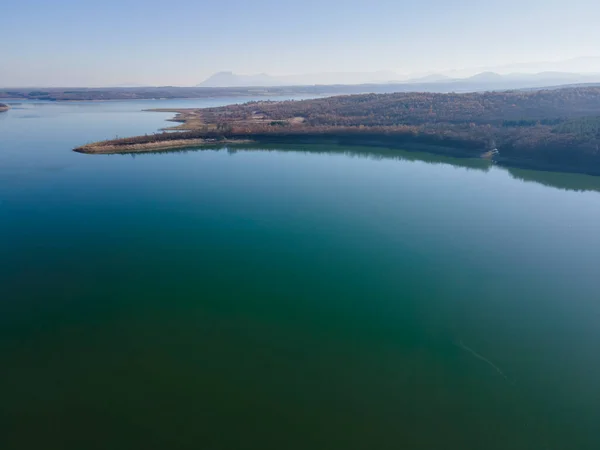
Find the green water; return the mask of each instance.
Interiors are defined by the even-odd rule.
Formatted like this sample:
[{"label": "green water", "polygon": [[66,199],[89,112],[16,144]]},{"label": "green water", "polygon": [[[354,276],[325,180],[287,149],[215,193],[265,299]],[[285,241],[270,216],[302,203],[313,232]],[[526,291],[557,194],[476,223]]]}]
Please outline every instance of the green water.
[{"label": "green water", "polygon": [[[21,104],[0,118],[0,449],[600,449],[600,178],[499,168],[482,161],[446,159],[424,154],[356,147],[297,146],[211,150],[125,156],[79,155],[69,150],[76,145],[107,137],[154,132],[170,114],[141,113],[145,107],[200,106],[207,102],[117,102],[86,104]],[[215,99],[211,104],[226,103],[233,99]]]}]

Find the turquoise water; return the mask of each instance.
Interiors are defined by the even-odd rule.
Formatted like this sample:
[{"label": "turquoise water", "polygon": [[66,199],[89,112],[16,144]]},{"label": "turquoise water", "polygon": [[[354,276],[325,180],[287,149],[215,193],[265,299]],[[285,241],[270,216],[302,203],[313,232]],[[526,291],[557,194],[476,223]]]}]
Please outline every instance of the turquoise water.
[{"label": "turquoise water", "polygon": [[[0,445],[1,449],[256,449],[600,449],[600,270],[600,178],[499,168],[482,161],[441,158],[424,154],[357,147],[293,146],[207,150],[138,155],[81,155],[70,149],[88,141],[157,131],[171,114],[139,112],[148,107],[207,106],[207,100],[20,104],[0,117]],[[237,99],[213,99],[209,104],[224,104]]]}]

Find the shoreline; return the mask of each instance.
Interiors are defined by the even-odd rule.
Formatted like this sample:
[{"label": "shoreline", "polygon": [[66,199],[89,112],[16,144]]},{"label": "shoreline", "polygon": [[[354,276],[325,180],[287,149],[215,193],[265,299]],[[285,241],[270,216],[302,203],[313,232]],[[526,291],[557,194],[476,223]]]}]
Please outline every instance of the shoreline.
[{"label": "shoreline", "polygon": [[153,142],[121,145],[101,142],[89,144],[73,149],[74,152],[86,154],[113,154],[142,153],[159,152],[167,150],[179,150],[189,148],[205,147],[219,145],[248,144],[255,143],[251,140],[231,139],[218,140],[199,138],[197,139],[177,139],[160,142]]},{"label": "shoreline", "polygon": [[[389,136],[381,136],[380,141],[372,136],[367,139],[359,139],[363,136],[335,136],[324,134],[299,134],[297,135],[247,135],[235,137],[208,137],[185,139],[167,139],[159,141],[136,143],[129,143],[127,138],[111,141],[98,142],[84,145],[72,150],[78,153],[108,155],[112,154],[155,153],[173,150],[197,149],[244,145],[324,145],[337,145],[341,147],[353,147],[357,146],[413,152],[422,152],[440,156],[480,160],[486,160],[501,167],[534,170],[548,172],[581,174],[593,176],[600,176],[600,170],[593,167],[587,167],[556,165],[530,159],[499,156],[489,157],[489,152],[481,148],[474,151],[458,147],[426,144],[417,142],[408,142],[396,143],[388,141]],[[180,137],[183,132],[167,133],[174,138]]]},{"label": "shoreline", "polygon": [[179,139],[133,144],[119,144],[99,142],[85,145],[74,149],[76,153],[105,155],[116,154],[147,153],[157,153],[173,150],[196,149],[200,150],[208,148],[245,145],[301,145],[306,146],[317,145],[336,145],[342,147],[370,147],[374,149],[385,149],[427,153],[433,155],[465,159],[480,160],[485,160],[500,167],[533,170],[547,172],[580,174],[594,176],[600,176],[600,170],[573,166],[560,166],[522,158],[498,157],[488,158],[488,152],[483,149],[476,152],[471,152],[461,148],[420,144],[415,142],[395,145],[389,142],[372,140],[351,142],[347,140],[325,135],[317,136],[298,136],[258,136],[254,139],[244,138],[229,138],[217,139],[213,138]]}]

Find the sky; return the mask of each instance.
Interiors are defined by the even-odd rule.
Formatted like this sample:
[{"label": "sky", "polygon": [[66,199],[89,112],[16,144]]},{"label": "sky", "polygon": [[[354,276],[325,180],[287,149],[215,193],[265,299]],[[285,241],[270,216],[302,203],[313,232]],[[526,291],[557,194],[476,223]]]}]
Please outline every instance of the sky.
[{"label": "sky", "polygon": [[226,71],[247,74],[266,72],[275,75],[327,72],[343,72],[391,70],[401,74],[432,73],[453,69],[496,66],[531,61],[553,61],[586,56],[600,56],[600,28],[600,1],[596,0],[285,0],[101,0],[3,0],[0,17],[0,86],[45,86],[196,85],[215,72]]}]

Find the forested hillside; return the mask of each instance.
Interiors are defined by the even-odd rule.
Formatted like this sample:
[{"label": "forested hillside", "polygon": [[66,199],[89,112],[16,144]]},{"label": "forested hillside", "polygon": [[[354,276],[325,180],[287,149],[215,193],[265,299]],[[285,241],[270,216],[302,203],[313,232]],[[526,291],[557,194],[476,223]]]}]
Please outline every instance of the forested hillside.
[{"label": "forested hillside", "polygon": [[224,118],[246,118],[258,108],[259,112],[275,120],[304,117],[308,125],[345,126],[385,126],[448,123],[456,124],[469,123],[512,126],[555,123],[561,119],[600,114],[600,87],[551,90],[493,92],[464,94],[410,93],[377,94],[342,96],[299,101],[251,103],[203,110],[209,119]]}]

